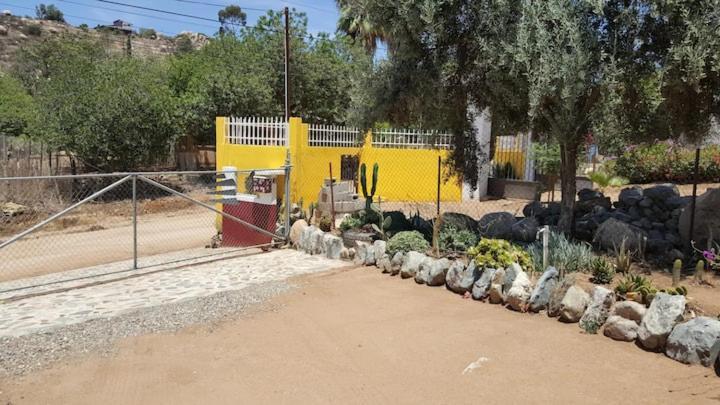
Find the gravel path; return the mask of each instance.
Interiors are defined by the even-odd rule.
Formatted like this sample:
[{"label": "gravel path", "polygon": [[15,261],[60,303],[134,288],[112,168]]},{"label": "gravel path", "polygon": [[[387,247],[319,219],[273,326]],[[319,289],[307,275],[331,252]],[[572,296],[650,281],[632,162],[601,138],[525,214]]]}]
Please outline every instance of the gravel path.
[{"label": "gravel path", "polygon": [[91,353],[106,355],[113,353],[116,341],[123,338],[151,333],[166,332],[174,332],[191,325],[203,324],[212,326],[213,323],[247,312],[249,308],[291,288],[287,281],[274,281],[253,285],[237,291],[228,291],[175,303],[141,309],[110,318],[100,318],[47,331],[16,337],[0,337],[0,377],[17,376],[42,369],[53,363],[66,360],[76,356]]}]

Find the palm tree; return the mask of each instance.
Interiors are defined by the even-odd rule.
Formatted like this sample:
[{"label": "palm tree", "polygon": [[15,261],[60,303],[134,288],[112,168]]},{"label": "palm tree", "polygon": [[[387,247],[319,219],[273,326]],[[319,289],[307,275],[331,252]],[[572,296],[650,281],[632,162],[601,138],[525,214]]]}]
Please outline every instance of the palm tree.
[{"label": "palm tree", "polygon": [[379,42],[387,42],[388,36],[386,32],[379,26],[373,22],[371,17],[366,11],[366,7],[369,0],[338,0],[337,3],[340,10],[340,16],[338,22],[338,30],[345,33],[354,39],[360,41],[369,52],[374,52],[377,48]]}]

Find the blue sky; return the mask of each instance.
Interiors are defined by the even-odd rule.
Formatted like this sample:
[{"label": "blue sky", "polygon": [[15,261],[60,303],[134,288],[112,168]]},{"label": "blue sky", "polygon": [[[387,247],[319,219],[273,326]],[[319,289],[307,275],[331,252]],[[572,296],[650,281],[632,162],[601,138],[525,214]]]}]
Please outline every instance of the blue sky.
[{"label": "blue sky", "polygon": [[[190,18],[130,8],[119,5],[105,3],[95,0],[0,0],[0,10],[9,10],[16,15],[35,15],[34,7],[40,3],[54,4],[64,12],[67,21],[73,25],[86,24],[92,27],[103,23],[107,24],[116,19],[122,19],[131,23],[136,28],[153,28],[167,35],[175,35],[183,31],[201,32],[211,36],[218,30],[218,24],[208,21],[195,20]],[[290,2],[281,0],[194,0],[202,3],[225,4],[236,4],[242,7],[248,16],[248,24],[253,26],[259,15],[265,14],[264,10],[271,9],[280,10],[285,6],[307,13],[308,19],[308,31],[314,34],[320,32],[334,33],[339,13],[334,0],[294,0]],[[194,4],[178,0],[115,0],[119,2],[217,20],[217,11],[222,7],[208,5]]]}]

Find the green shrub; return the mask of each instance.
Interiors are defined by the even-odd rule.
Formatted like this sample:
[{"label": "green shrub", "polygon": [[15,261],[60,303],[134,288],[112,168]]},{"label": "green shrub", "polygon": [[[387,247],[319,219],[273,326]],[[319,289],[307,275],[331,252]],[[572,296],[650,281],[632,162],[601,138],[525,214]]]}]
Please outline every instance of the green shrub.
[{"label": "green shrub", "polygon": [[398,252],[406,253],[410,251],[424,252],[429,248],[429,244],[418,231],[404,231],[398,233],[391,238],[389,240],[387,244],[386,249],[390,257],[394,256]]},{"label": "green shrub", "polygon": [[615,274],[614,266],[603,257],[596,257],[591,260],[592,277],[591,282],[598,284],[607,284],[611,283]]},{"label": "green shrub", "polygon": [[439,246],[442,251],[454,251],[463,252],[477,244],[479,238],[474,233],[468,230],[459,230],[453,226],[444,226],[439,235]]},{"label": "green shrub", "polygon": [[342,221],[339,226],[342,231],[346,231],[351,229],[355,229],[359,228],[363,225],[364,225],[363,221],[359,218],[352,216],[346,216]]},{"label": "green shrub", "polygon": [[[548,266],[553,266],[566,274],[577,271],[584,272],[590,271],[592,261],[595,257],[589,244],[583,242],[579,243],[575,243],[569,240],[561,233],[555,232],[551,232],[549,236],[548,251]],[[542,241],[540,240],[533,243],[528,249],[535,269],[539,269],[543,270],[543,250]]]},{"label": "green shrub", "polygon": [[[612,166],[615,175],[624,177],[633,183],[645,183],[661,181],[666,181],[680,183],[687,183],[692,181],[694,173],[694,160],[695,150],[683,147],[671,142],[660,142],[653,144],[632,146],[626,149],[624,153],[618,157]],[[720,145],[704,146],[701,152],[699,170],[699,181],[716,181],[720,176]]]},{"label": "green shrub", "polygon": [[42,30],[40,26],[35,24],[30,24],[32,25],[28,25],[25,29],[25,34],[31,36],[39,36],[42,34]]},{"label": "green shrub", "polygon": [[491,239],[487,238],[481,240],[477,245],[468,249],[467,253],[469,257],[473,258],[477,266],[481,268],[505,268],[514,263],[518,263],[525,271],[532,271],[533,265],[530,255],[523,249],[505,240],[499,239]]}]

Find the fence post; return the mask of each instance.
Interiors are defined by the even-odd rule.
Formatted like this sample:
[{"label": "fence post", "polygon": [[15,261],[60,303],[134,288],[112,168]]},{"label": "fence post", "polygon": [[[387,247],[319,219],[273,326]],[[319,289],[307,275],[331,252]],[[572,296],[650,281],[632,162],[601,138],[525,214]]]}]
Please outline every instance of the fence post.
[{"label": "fence post", "polygon": [[133,269],[138,269],[137,260],[137,174],[132,174],[132,196],[133,218]]},{"label": "fence post", "polygon": [[688,237],[690,245],[686,247],[688,253],[690,254],[692,251],[692,243],[694,234],[695,218],[696,205],[697,191],[697,186],[699,179],[699,170],[700,152],[701,150],[699,146],[696,149],[694,165],[693,186],[692,197],[690,209],[690,221],[689,232]]},{"label": "fence post", "polygon": [[292,203],[290,197],[290,188],[291,164],[291,160],[290,151],[288,150],[287,152],[285,164],[284,168],[285,172],[284,197],[285,202],[284,235],[287,243],[289,243],[290,227],[290,221],[291,207]]}]

